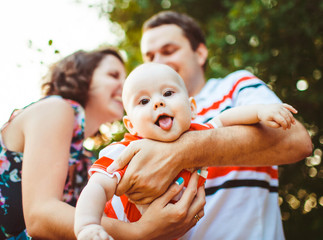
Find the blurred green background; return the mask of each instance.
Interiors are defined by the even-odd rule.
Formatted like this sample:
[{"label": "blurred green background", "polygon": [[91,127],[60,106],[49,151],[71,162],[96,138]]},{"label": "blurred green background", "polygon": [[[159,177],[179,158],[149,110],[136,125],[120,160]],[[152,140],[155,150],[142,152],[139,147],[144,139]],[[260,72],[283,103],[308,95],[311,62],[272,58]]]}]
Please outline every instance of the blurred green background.
[{"label": "blurred green background", "polygon": [[[280,176],[279,198],[286,239],[323,239],[323,164],[321,163],[323,139],[322,123],[323,107],[323,83],[322,79],[323,63],[323,0],[239,0],[235,1],[225,0],[116,0],[104,1],[99,4],[103,16],[115,23],[113,30],[121,39],[119,47],[127,52],[127,67],[129,71],[142,62],[139,45],[142,23],[149,17],[160,10],[174,10],[186,13],[197,19],[206,34],[209,51],[209,59],[206,77],[222,77],[231,72],[240,69],[246,69],[252,72],[266,83],[282,100],[294,106],[299,112],[295,117],[304,124],[312,138],[314,150],[311,156],[295,164],[280,166],[279,170]],[[114,136],[117,141],[121,138],[123,133],[117,132]]]}]

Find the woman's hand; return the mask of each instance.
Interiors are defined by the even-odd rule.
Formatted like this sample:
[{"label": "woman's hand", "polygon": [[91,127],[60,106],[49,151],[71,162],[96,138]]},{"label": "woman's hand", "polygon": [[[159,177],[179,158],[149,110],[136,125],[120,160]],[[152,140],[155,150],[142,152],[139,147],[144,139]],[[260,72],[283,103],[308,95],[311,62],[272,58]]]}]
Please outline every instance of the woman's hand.
[{"label": "woman's hand", "polygon": [[145,234],[141,239],[168,239],[177,238],[183,235],[194,226],[195,226],[198,220],[204,216],[205,194],[204,187],[197,188],[197,184],[199,176],[194,172],[189,182],[188,186],[185,190],[180,200],[174,204],[168,203],[181,191],[183,184],[180,185],[174,184],[160,197],[153,202],[151,204],[141,218],[136,224],[147,232]]},{"label": "woman's hand", "polygon": [[164,194],[151,203],[138,222],[129,223],[123,222],[119,220],[105,217],[102,220],[103,226],[107,233],[115,239],[122,240],[130,240],[172,239],[180,237],[197,224],[197,219],[202,218],[204,215],[205,196],[204,187],[199,187],[197,190],[197,185],[199,177],[195,171],[192,175],[188,185],[179,201],[175,203],[168,203],[183,189],[183,185],[172,184]]}]

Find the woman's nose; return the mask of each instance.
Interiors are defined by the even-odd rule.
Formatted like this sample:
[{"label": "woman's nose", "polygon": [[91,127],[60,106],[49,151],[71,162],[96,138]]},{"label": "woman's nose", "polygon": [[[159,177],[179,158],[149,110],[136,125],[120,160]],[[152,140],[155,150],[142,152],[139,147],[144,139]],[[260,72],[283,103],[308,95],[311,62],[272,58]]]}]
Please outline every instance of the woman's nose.
[{"label": "woman's nose", "polygon": [[116,93],[120,94],[121,96],[123,87],[123,82],[119,81],[116,86]]}]

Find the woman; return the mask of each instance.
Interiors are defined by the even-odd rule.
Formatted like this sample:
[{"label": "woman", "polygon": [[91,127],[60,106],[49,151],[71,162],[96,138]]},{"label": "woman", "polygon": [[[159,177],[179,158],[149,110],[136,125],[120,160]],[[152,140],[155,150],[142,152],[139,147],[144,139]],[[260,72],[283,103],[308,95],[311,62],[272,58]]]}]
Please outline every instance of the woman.
[{"label": "woman", "polygon": [[[25,229],[25,225],[29,235],[37,239],[73,239],[74,206],[81,190],[87,181],[87,170],[92,161],[83,151],[83,140],[97,132],[101,124],[121,119],[123,115],[123,109],[121,101],[121,93],[122,85],[126,75],[123,61],[118,52],[112,49],[104,49],[91,52],[78,51],[53,65],[48,75],[47,81],[42,87],[46,97],[34,103],[19,111],[13,113],[8,123],[3,126],[0,133],[0,211],[0,240],[14,236],[20,239],[28,238]],[[196,189],[192,188],[186,194],[181,201],[174,205],[166,204],[180,190],[179,186],[173,185],[163,196],[156,200],[143,216],[141,220],[134,224],[122,223],[112,219],[104,218],[103,225],[109,234],[116,239],[168,238],[181,235],[195,224],[194,217],[204,206],[204,192],[199,190],[195,199]]]}]

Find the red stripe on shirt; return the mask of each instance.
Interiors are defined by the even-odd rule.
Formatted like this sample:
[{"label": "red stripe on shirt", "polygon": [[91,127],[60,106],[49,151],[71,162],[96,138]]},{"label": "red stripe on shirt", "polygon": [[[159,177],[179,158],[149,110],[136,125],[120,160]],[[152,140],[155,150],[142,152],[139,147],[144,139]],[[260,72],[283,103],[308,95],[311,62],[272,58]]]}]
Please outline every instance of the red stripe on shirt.
[{"label": "red stripe on shirt", "polygon": [[129,202],[128,198],[124,195],[122,195],[121,197],[120,195],[120,200],[121,200],[124,207],[124,211],[127,217],[130,222],[135,222],[139,220],[141,216],[141,214],[140,212],[135,205],[135,204]]},{"label": "red stripe on shirt", "polygon": [[109,200],[106,204],[104,211],[106,215],[107,216],[111,218],[118,219],[118,218],[113,208],[112,204],[112,200]]},{"label": "red stripe on shirt", "polygon": [[[90,168],[89,173],[90,171],[90,175],[98,171],[99,170],[103,170],[101,171],[107,172],[107,167],[111,165],[111,164],[114,160],[110,158],[103,156],[94,162],[94,163]],[[122,178],[125,173],[126,170],[128,165],[125,166],[125,167],[119,170],[116,171],[114,171],[119,173],[121,177]]]},{"label": "red stripe on shirt", "polygon": [[205,130],[212,129],[214,128],[211,124],[207,123],[203,125],[204,124],[192,123],[191,124],[189,129],[190,131]]},{"label": "red stripe on shirt", "polygon": [[124,138],[124,140],[119,142],[115,142],[111,144],[110,145],[110,146],[122,144],[123,145],[126,147],[133,141],[142,139],[141,137],[132,135],[128,133],[125,133]]},{"label": "red stripe on shirt", "polygon": [[209,107],[208,108],[204,108],[197,114],[199,115],[203,115],[207,113],[210,110],[219,108],[220,104],[224,102],[226,99],[231,98],[235,90],[239,84],[240,83],[244,81],[256,78],[255,76],[248,76],[240,79],[235,83],[233,87],[228,94],[223,96],[222,100],[215,102]]},{"label": "red stripe on shirt", "polygon": [[211,179],[224,176],[228,174],[233,171],[249,171],[260,172],[269,174],[272,179],[278,179],[278,170],[271,167],[209,167],[208,170],[208,174],[207,179]]},{"label": "red stripe on shirt", "polygon": [[106,170],[106,169],[114,160],[110,158],[104,156],[96,160],[94,164],[93,163],[92,167],[101,169]]}]

